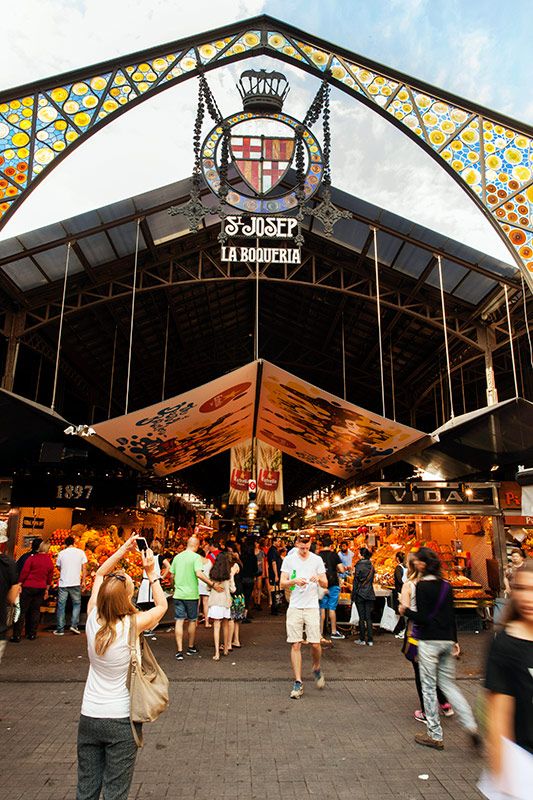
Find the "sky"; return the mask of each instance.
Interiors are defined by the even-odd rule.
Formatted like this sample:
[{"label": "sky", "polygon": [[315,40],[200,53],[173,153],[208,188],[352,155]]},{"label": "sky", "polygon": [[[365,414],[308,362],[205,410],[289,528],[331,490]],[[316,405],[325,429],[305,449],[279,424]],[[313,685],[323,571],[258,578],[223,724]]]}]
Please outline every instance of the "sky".
[{"label": "sky", "polygon": [[[3,40],[9,42],[9,58],[4,60],[0,76],[0,90],[201,32],[264,12],[380,63],[522,121],[533,125],[530,53],[531,7],[529,0],[516,0],[511,10],[499,0],[445,0],[350,0],[225,0],[216,4],[209,0],[187,3],[165,0],[19,0],[2,19]],[[98,132],[63,161],[28,198],[0,234],[2,240],[189,176],[192,168],[192,131],[196,106],[196,84],[191,80],[141,104]],[[509,262],[511,256],[492,227],[461,188],[423,150],[384,119],[343,93],[332,91],[332,182],[339,188]],[[290,114],[303,117],[318,87],[317,80],[296,68],[260,57],[254,65],[282,69],[291,83]],[[235,84],[241,71],[253,65],[250,60],[208,72],[208,80],[222,110],[226,115],[241,108]]]}]

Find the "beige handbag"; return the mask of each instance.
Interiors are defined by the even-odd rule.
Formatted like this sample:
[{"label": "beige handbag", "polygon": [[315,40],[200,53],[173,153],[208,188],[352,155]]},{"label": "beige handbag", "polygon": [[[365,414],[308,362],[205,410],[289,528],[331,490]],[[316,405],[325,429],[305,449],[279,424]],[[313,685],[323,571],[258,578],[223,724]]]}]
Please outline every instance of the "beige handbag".
[{"label": "beige handbag", "polygon": [[169,681],[143,636],[137,636],[135,617],[130,616],[130,625],[128,641],[131,657],[127,684],[130,695],[130,717],[134,739],[138,747],[143,747],[143,740],[140,724],[154,721],[167,709],[169,702]]}]

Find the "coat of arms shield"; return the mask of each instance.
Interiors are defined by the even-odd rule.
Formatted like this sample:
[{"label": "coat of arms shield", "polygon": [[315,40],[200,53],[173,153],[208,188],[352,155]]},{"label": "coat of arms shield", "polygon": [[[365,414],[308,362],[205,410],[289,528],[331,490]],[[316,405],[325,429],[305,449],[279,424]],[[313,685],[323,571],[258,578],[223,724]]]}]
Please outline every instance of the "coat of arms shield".
[{"label": "coat of arms shield", "polygon": [[290,166],[293,157],[295,140],[291,138],[258,136],[242,136],[232,135],[230,139],[230,148],[233,161],[238,172],[250,188],[257,194],[261,196],[268,194],[280,183]]}]

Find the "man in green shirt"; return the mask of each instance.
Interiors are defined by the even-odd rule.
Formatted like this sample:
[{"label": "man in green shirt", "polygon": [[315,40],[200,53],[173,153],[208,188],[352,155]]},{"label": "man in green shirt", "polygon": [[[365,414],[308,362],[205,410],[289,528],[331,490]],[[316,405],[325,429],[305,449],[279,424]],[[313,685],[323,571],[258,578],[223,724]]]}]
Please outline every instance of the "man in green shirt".
[{"label": "man in green shirt", "polygon": [[198,605],[199,593],[198,580],[201,580],[210,587],[218,591],[223,591],[221,586],[211,581],[202,571],[203,560],[197,553],[199,542],[198,538],[193,536],[188,541],[186,550],[175,556],[172,562],[170,571],[174,580],[175,634],[177,649],[175,658],[179,661],[183,660],[183,637],[184,621],[188,620],[188,642],[187,655],[196,655],[199,651],[195,646],[195,637],[198,613]]}]

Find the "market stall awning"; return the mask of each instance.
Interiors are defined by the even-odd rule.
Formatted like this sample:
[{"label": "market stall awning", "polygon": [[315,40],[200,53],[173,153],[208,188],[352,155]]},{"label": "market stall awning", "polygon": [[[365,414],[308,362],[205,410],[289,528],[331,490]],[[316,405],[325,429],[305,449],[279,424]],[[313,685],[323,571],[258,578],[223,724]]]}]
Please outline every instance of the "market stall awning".
[{"label": "market stall awning", "polygon": [[239,442],[254,436],[311,465],[341,478],[347,478],[401,452],[415,443],[427,438],[424,433],[363,409],[322,390],[267,362],[260,359],[186,393],[132,413],[95,425],[96,436],[90,439],[94,444],[113,448],[118,458],[133,460],[141,467],[162,476],[171,473],[223,452]]},{"label": "market stall awning", "polygon": [[448,479],[460,477],[486,470],[490,467],[503,466],[507,464],[533,464],[533,403],[522,398],[513,398],[455,418],[435,431],[438,442],[413,455],[409,455],[405,460],[414,465],[435,474],[440,474]]},{"label": "market stall awning", "polygon": [[57,442],[65,439],[63,432],[68,423],[63,417],[46,407],[4,389],[0,389],[0,453],[1,465],[5,471],[9,471],[19,465],[24,454],[33,453],[38,453],[43,443],[47,441]]},{"label": "market stall awning", "polygon": [[[50,460],[60,462],[66,457],[83,456],[83,452],[79,448],[78,440],[66,435],[67,429],[76,432],[76,427],[56,412],[43,405],[4,389],[0,389],[0,474],[9,474],[26,462]],[[109,456],[116,459],[118,455],[116,449],[94,434],[89,440]],[[137,463],[125,455],[119,459],[130,466],[138,469]],[[49,447],[48,455],[44,453],[43,446]],[[51,458],[52,450],[56,456]]]}]

